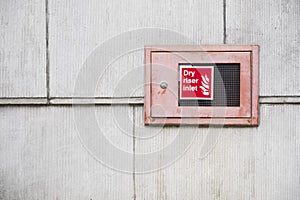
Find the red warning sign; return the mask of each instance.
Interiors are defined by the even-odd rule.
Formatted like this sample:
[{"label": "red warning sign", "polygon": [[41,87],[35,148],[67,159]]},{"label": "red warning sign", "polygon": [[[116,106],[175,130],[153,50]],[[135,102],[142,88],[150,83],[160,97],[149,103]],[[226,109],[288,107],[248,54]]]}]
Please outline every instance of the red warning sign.
[{"label": "red warning sign", "polygon": [[213,100],[213,69],[214,71],[213,66],[201,66],[183,65],[179,65],[180,69],[180,99],[190,99],[209,100]]}]

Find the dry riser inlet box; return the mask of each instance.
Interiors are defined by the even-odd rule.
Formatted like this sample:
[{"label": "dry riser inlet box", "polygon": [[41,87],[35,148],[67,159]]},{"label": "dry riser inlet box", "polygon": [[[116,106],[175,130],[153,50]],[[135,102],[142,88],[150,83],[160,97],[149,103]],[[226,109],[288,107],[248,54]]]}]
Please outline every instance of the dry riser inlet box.
[{"label": "dry riser inlet box", "polygon": [[193,45],[191,46],[146,46],[144,50],[145,91],[144,114],[144,120],[145,124],[196,124],[205,125],[216,124],[250,126],[258,126],[258,81],[259,49],[259,45],[216,45],[200,46]]}]

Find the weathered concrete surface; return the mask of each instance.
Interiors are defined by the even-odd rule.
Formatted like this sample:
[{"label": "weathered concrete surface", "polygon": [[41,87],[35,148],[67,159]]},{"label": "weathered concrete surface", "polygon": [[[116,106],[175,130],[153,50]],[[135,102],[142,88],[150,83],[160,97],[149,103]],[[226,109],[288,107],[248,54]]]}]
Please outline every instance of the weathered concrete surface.
[{"label": "weathered concrete surface", "polygon": [[[299,126],[300,114],[299,97],[299,24],[300,20],[299,1],[295,0],[267,1],[258,1],[226,0],[226,18],[223,18],[223,0],[211,1],[140,1],[136,0],[124,1],[65,1],[51,0],[45,1],[29,0],[23,1],[0,1],[0,104],[6,104],[0,106],[0,199],[156,199],[260,199],[265,200],[300,199],[300,144]],[[130,30],[148,27],[158,27],[173,30],[181,33],[197,44],[219,44],[223,42],[224,19],[226,19],[226,43],[256,43],[261,46],[260,81],[260,95],[268,97],[260,98],[260,126],[256,128],[200,128],[196,126],[175,127],[143,126],[143,107],[126,105],[127,99],[133,104],[143,104],[143,51],[139,49],[126,53],[112,61],[106,70],[103,77],[99,77],[99,81],[95,91],[97,104],[124,104],[120,106],[85,106],[94,99],[77,99],[79,105],[74,107],[61,105],[72,103],[72,96],[74,84],[82,64],[95,47],[113,36]],[[98,160],[99,152],[93,151],[102,148],[101,131],[112,145],[129,156],[120,158],[118,153],[111,151],[103,151],[109,161],[117,161],[118,167],[104,165]],[[46,14],[49,18],[50,96],[59,98],[48,100],[56,106],[37,105],[47,103],[46,94]],[[178,130],[182,130],[185,137],[179,142],[172,153],[158,152],[175,142]],[[94,111],[100,130],[95,132],[84,111]],[[75,123],[74,110],[86,122],[84,129],[80,129],[80,120]],[[181,145],[190,144],[189,148],[181,155],[179,150]],[[149,161],[148,155],[153,152],[159,153]],[[125,85],[128,89],[118,90],[119,85]],[[169,163],[164,162],[174,158],[174,162]],[[179,40],[170,40],[171,45]],[[49,13],[45,13],[47,2]],[[151,169],[155,172],[142,173]],[[125,97],[113,99],[104,97]],[[217,143],[212,139],[218,137]],[[6,106],[11,103],[17,106]],[[119,172],[126,169],[126,173]]]},{"label": "weathered concrete surface", "polygon": [[15,97],[46,97],[46,44],[45,1],[33,0],[20,1],[14,0],[5,0],[0,2],[0,98]]},{"label": "weathered concrete surface", "polygon": [[[182,1],[178,0],[172,1],[141,1],[137,0],[123,1],[99,1],[95,0],[89,1],[67,1],[55,0],[49,2],[50,17],[49,30],[50,54],[50,76],[51,96],[56,97],[69,97],[73,95],[74,84],[81,67],[85,60],[96,47],[114,36],[136,29],[154,27],[171,30],[182,34],[194,43],[201,44],[209,44],[222,43],[223,39],[223,0],[212,1],[208,0],[200,1],[194,0]],[[120,96],[143,96],[143,49],[133,49],[133,52],[122,52],[121,57],[115,58],[109,66],[98,66],[100,63],[94,63],[100,68],[107,68],[103,77],[99,77],[99,85],[94,95],[103,97]],[[136,91],[125,90],[121,93],[115,94],[116,87],[122,78],[127,79],[121,84],[131,84],[137,86]],[[163,41],[157,36],[155,44],[182,44],[182,41],[175,40]],[[145,41],[141,38],[147,37],[147,30],[141,35],[130,39],[134,41]],[[130,72],[138,67],[138,70],[133,79],[127,76]],[[120,48],[123,44],[119,44],[114,48]]]},{"label": "weathered concrete surface", "polygon": [[[197,132],[196,136],[187,152],[180,158],[178,152],[174,150],[174,155],[178,156],[178,160],[169,166],[153,173],[147,174],[136,175],[136,187],[137,199],[265,199],[300,199],[300,165],[300,149],[299,145],[300,139],[298,123],[299,119],[300,107],[297,105],[261,105],[261,122],[259,128],[219,128],[175,127],[161,129],[161,128],[146,127],[142,131],[147,135],[156,133],[157,136],[145,141],[137,138],[135,150],[136,154],[156,151],[170,145],[178,133],[178,129],[184,129],[186,134],[191,134]],[[218,141],[212,151],[205,157],[203,157],[203,144],[207,133],[213,134],[220,133]],[[152,161],[159,163],[168,158],[161,152],[161,158]],[[137,125],[142,123],[142,118],[140,115],[137,119]],[[143,109],[139,108],[135,111],[137,116],[141,113]],[[136,135],[144,135],[137,132]],[[141,166],[140,162],[135,164]]]},{"label": "weathered concrete surface", "polygon": [[[299,119],[300,106],[296,105],[262,105],[261,110],[262,117],[260,126],[256,128],[199,128],[192,126],[182,127],[187,135],[197,132],[195,137],[187,151],[172,164],[155,172],[135,175],[135,187],[137,199],[296,199],[300,197],[299,183],[300,171],[299,165],[300,161],[300,138],[296,125]],[[129,173],[121,173],[103,165],[94,158],[92,154],[86,151],[85,144],[80,143],[80,138],[76,131],[78,126],[74,123],[72,107],[55,106],[47,107],[14,106],[0,108],[0,125],[2,129],[0,135],[0,163],[1,175],[0,194],[2,199],[130,199],[134,196],[133,174]],[[132,107],[120,106],[97,106],[95,111],[99,123],[102,130],[106,130],[105,134],[112,144],[124,151],[132,152],[134,145],[136,156],[141,153],[151,153],[171,144],[178,133],[178,127],[146,127],[140,126],[142,119],[140,106],[135,109],[135,146],[131,136],[125,135],[123,130],[132,131],[132,123],[123,129],[117,125],[115,112],[128,117],[129,121],[133,111]],[[203,157],[203,144],[207,134],[211,130],[211,134],[220,133],[218,141],[209,153]],[[158,160],[150,160],[150,162],[162,162],[166,158],[163,152]],[[94,109],[89,106],[80,106],[75,109]],[[139,168],[144,165],[137,158],[135,162]],[[149,136],[154,134],[152,138],[144,139],[137,138],[143,136]],[[111,153],[111,159],[118,159],[116,154]],[[102,141],[97,141],[97,133],[94,141],[100,145]],[[91,134],[88,128],[84,134]],[[178,152],[174,151],[175,158]],[[128,162],[134,162],[130,158]]]},{"label": "weathered concrete surface", "polygon": [[300,72],[300,39],[299,41],[300,33],[300,2],[297,0],[271,0],[265,1],[255,0],[251,1],[237,0],[226,0],[226,25],[227,37],[226,42],[230,44],[245,43],[254,43],[260,45],[260,96],[299,96],[300,94],[300,78],[299,80]]},{"label": "weathered concrete surface", "polygon": [[[133,182],[132,173],[121,173],[103,165],[92,156],[87,150],[86,144],[80,143],[80,137],[90,134],[94,134],[94,141],[100,145],[102,141],[97,141],[97,133],[92,133],[88,128],[85,132],[78,134],[73,116],[72,108],[69,106],[65,107],[25,106],[17,107],[0,107],[0,190],[0,199],[75,199],[132,199],[133,195]],[[116,125],[110,107],[105,106],[103,107],[97,107],[95,111],[99,125],[102,130],[106,130],[105,135],[115,146],[125,151],[132,152],[132,138],[125,135]],[[132,108],[115,106],[119,113],[132,114]],[[93,107],[82,107],[77,109],[89,109],[93,112]],[[132,126],[128,125],[127,129],[132,131]],[[115,154],[112,152],[110,157],[114,158]],[[132,157],[127,162],[132,163]]]}]

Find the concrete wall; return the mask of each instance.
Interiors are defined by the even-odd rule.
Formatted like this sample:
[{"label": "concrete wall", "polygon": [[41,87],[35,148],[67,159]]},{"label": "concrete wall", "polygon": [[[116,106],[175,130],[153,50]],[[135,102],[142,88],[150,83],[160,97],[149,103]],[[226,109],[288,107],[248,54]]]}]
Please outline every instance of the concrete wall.
[{"label": "concrete wall", "polygon": [[[1,0],[0,5],[0,175],[0,199],[198,199],[300,199],[300,133],[299,129],[300,109],[299,69],[300,59],[300,2],[296,0],[277,0],[257,1],[232,0],[144,1],[134,0],[124,1],[34,0]],[[229,44],[252,43],[261,45],[260,62],[260,126],[255,128],[179,126],[143,126],[143,51],[140,47],[125,53],[113,48],[102,51],[105,44],[127,37],[137,45],[152,44]],[[74,88],[84,67],[83,63],[91,64],[100,75],[96,81],[94,96],[74,92]],[[98,65],[102,59],[107,58],[117,52],[122,55],[112,59],[107,66]],[[151,35],[150,27],[161,28],[161,32]],[[112,47],[124,47],[128,43],[114,43]],[[173,151],[166,153],[165,149],[175,144]],[[77,106],[71,106],[74,100]],[[165,38],[169,30],[170,36]],[[185,152],[181,151],[185,144]],[[179,136],[180,142],[175,142]]]}]

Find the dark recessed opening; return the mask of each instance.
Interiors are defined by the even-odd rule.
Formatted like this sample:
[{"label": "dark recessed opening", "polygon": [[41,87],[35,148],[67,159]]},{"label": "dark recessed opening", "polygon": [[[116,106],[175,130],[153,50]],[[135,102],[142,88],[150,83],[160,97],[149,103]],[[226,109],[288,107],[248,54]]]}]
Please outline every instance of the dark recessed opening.
[{"label": "dark recessed opening", "polygon": [[[204,65],[214,66],[214,79],[213,100],[204,100],[182,99],[178,99],[179,106],[215,106],[240,107],[240,63],[220,64],[213,64],[209,63],[205,64],[198,64],[194,63],[188,65],[199,66],[206,66]],[[180,79],[178,82],[179,89],[180,87]],[[178,91],[178,97],[180,97],[180,91]],[[183,63],[179,65],[184,65]]]}]

